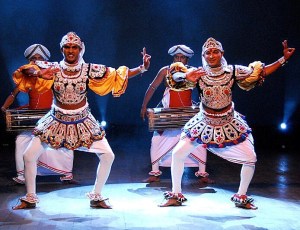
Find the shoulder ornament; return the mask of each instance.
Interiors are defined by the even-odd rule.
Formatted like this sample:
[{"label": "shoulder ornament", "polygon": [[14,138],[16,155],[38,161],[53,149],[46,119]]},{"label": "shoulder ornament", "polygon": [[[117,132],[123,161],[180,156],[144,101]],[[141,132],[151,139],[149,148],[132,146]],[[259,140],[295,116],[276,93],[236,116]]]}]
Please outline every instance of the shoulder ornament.
[{"label": "shoulder ornament", "polygon": [[235,75],[237,78],[241,77],[245,77],[250,75],[252,73],[253,69],[249,67],[240,65],[235,65]]},{"label": "shoulder ornament", "polygon": [[106,72],[106,67],[105,65],[97,64],[90,64],[89,76],[92,78],[102,78]]}]

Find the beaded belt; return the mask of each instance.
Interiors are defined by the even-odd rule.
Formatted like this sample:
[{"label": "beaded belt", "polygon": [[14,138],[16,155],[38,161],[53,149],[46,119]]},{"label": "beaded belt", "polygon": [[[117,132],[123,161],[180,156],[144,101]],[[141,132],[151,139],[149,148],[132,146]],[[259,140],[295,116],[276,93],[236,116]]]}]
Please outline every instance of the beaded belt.
[{"label": "beaded belt", "polygon": [[89,108],[85,108],[85,109],[80,112],[81,113],[75,114],[65,114],[57,110],[53,109],[51,114],[54,118],[64,122],[74,122],[82,119],[88,116],[89,112]]}]

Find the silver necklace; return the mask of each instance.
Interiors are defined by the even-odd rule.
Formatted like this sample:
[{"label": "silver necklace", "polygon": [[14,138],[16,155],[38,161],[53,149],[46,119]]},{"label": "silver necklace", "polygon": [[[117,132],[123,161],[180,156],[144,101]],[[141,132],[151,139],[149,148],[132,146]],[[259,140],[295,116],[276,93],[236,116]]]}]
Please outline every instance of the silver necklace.
[{"label": "silver necklace", "polygon": [[224,66],[222,65],[223,66],[212,68],[208,66],[205,66],[204,68],[208,75],[211,76],[218,76],[224,74],[225,70]]},{"label": "silver necklace", "polygon": [[70,72],[77,72],[81,70],[81,66],[82,64],[83,63],[79,62],[75,64],[70,64],[66,63],[63,59],[61,62],[60,60],[60,67],[64,70]]}]

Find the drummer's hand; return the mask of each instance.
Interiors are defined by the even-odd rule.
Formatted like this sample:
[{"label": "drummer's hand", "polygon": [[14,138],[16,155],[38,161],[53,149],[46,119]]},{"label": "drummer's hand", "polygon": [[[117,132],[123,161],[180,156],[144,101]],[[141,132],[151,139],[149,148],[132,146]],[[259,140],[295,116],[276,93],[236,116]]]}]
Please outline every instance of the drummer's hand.
[{"label": "drummer's hand", "polygon": [[7,109],[3,106],[2,105],[1,110],[4,114],[5,113]]},{"label": "drummer's hand", "polygon": [[39,76],[37,76],[46,80],[52,80],[54,76],[54,74],[60,71],[59,68],[49,67],[50,68],[43,69],[39,71]]},{"label": "drummer's hand", "polygon": [[146,107],[142,107],[140,114],[140,118],[141,117],[143,121],[145,121],[146,111]]}]

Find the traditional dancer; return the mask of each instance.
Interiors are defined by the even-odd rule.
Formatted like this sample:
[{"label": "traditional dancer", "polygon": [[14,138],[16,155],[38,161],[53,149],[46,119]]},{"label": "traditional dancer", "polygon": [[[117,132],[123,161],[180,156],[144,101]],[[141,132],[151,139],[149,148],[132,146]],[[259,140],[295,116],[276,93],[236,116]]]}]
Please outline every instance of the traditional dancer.
[{"label": "traditional dancer", "polygon": [[223,158],[228,161],[242,165],[240,185],[238,191],[231,198],[237,207],[249,209],[256,209],[252,198],[246,194],[254,173],[256,158],[251,130],[243,116],[235,110],[232,98],[232,88],[235,82],[241,88],[248,91],[258,85],[262,84],[265,78],[287,62],[294,52],[295,48],[289,48],[286,40],[282,42],[283,46],[283,56],[273,63],[266,66],[262,63],[258,61],[252,63],[247,67],[239,65],[228,65],[224,57],[224,51],[221,43],[217,41],[213,38],[209,38],[204,44],[202,48],[202,66],[196,70],[189,71],[182,63],[175,63],[177,72],[171,75],[175,84],[186,81],[197,82],[200,91],[201,105],[200,112],[196,115],[185,125],[179,142],[173,150],[171,170],[172,176],[172,192],[165,192],[164,195],[166,202],[160,205],[161,207],[170,206],[179,206],[187,200],[182,193],[181,185],[185,159],[196,147],[200,145],[207,148],[213,153]]},{"label": "traditional dancer", "polygon": [[20,68],[14,75],[15,81],[24,86],[36,88],[40,92],[52,88],[54,93],[54,98],[52,107],[49,113],[42,118],[34,130],[35,137],[31,141],[30,145],[25,151],[24,155],[25,165],[25,174],[27,194],[20,199],[21,203],[13,209],[35,208],[38,201],[36,190],[36,161],[41,152],[48,146],[55,148],[65,148],[73,150],[78,150],[95,153],[100,160],[97,171],[95,183],[92,191],[86,194],[90,201],[90,207],[107,209],[112,208],[106,202],[102,195],[102,190],[108,178],[114,158],[114,154],[105,136],[105,132],[91,113],[87,99],[87,92],[88,88],[100,95],[105,95],[112,92],[113,96],[118,97],[124,93],[127,87],[128,79],[146,71],[150,65],[150,60],[151,56],[146,53],[145,47],[142,52],[143,60],[143,64],[133,69],[123,66],[116,69],[99,64],[85,63],[82,57],[85,49],[85,46],[80,37],[74,32],[69,32],[61,39],[60,46],[64,59],[58,63],[56,62],[38,62],[25,72]]}]

